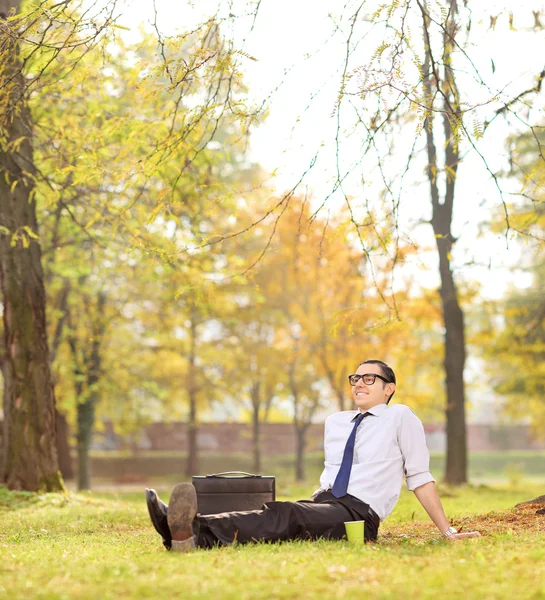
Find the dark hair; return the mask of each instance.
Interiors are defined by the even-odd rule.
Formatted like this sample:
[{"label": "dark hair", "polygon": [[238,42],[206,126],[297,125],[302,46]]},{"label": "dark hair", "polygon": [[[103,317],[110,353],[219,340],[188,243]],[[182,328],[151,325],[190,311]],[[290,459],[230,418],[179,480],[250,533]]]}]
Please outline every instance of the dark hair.
[{"label": "dark hair", "polygon": [[[359,366],[366,364],[374,364],[379,365],[383,376],[387,379],[389,383],[393,383],[396,384],[396,377],[394,372],[392,368],[388,365],[382,361],[373,359],[362,362]],[[388,404],[395,393],[395,390],[388,398],[386,403]]]}]

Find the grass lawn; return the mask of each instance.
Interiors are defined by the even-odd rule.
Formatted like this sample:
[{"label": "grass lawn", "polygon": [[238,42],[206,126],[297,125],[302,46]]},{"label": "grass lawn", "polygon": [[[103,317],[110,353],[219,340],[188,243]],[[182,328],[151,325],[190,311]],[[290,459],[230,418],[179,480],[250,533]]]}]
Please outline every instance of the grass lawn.
[{"label": "grass lawn", "polygon": [[[513,509],[513,504],[545,493],[545,480],[516,487],[466,487],[454,490],[440,489],[447,512],[455,524],[466,530],[480,529],[483,538],[452,543],[440,539],[413,495],[405,490],[395,511],[381,527],[378,543],[357,547],[344,542],[300,542],[238,546],[208,551],[199,550],[186,555],[166,553],[149,521],[142,492],[51,495],[15,494],[0,487],[0,599],[56,598],[115,599],[120,598],[210,598],[255,599],[286,598],[476,598],[545,598],[545,516],[535,515],[536,507]],[[313,486],[284,487],[282,499],[308,497]],[[158,486],[164,500],[168,501],[168,487]]]}]

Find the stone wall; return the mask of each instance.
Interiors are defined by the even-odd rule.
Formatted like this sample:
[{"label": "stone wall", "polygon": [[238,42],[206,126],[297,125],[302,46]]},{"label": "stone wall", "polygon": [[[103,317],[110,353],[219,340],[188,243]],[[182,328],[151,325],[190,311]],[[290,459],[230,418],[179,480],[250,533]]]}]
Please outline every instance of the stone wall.
[{"label": "stone wall", "polygon": [[[92,446],[93,450],[107,451],[128,450],[183,452],[187,450],[187,424],[180,422],[166,423],[158,422],[150,424],[137,433],[130,436],[117,435],[111,424],[107,424],[103,431],[95,433]],[[468,448],[470,452],[517,450],[545,450],[545,441],[535,439],[527,425],[468,425]],[[198,443],[200,451],[212,454],[228,454],[235,453],[252,455],[252,428],[250,424],[238,423],[201,423],[198,430]],[[261,451],[264,456],[285,456],[296,454],[294,425],[287,423],[270,423],[261,425]],[[443,425],[424,425],[428,446],[431,452],[444,452],[446,448],[446,438]],[[307,452],[319,452],[323,450],[323,424],[314,424],[309,427],[307,435]],[[2,429],[0,424],[0,439]]]},{"label": "stone wall", "polygon": [[[164,423],[157,422],[144,427],[138,435],[128,438],[116,435],[112,426],[108,426],[103,434],[96,434],[93,445],[94,450],[120,450],[132,448],[153,451],[187,451],[187,427],[184,422]],[[524,425],[468,425],[468,451],[529,450],[545,450],[545,443],[532,437],[529,426]],[[198,443],[200,450],[207,452],[232,453],[252,453],[252,429],[250,424],[238,423],[201,423],[198,430]],[[287,422],[261,425],[261,449],[264,454],[286,455],[295,453],[295,435],[293,426]],[[446,437],[443,425],[424,425],[429,449],[433,452],[444,452],[446,447]],[[307,435],[307,452],[320,452],[323,448],[323,424],[310,425]]]}]

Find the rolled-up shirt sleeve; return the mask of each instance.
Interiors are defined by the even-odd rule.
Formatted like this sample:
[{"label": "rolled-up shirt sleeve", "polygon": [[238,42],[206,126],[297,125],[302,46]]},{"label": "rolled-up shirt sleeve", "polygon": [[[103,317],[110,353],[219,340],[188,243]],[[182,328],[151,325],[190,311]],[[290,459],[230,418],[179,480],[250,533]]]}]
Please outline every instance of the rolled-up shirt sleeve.
[{"label": "rolled-up shirt sleeve", "polygon": [[422,423],[412,410],[408,409],[403,413],[398,432],[398,442],[403,457],[404,469],[407,487],[411,491],[427,483],[435,481],[429,470],[430,457],[426,442],[424,430]]}]

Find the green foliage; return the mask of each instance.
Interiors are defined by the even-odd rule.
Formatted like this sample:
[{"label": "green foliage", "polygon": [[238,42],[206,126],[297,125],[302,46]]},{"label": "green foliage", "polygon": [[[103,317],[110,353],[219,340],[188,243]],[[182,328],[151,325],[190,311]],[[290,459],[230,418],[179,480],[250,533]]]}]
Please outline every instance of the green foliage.
[{"label": "green foliage", "polygon": [[[534,145],[536,135],[542,144],[542,130],[535,134],[524,135],[515,140],[509,140],[512,166],[518,167],[509,174],[521,180],[521,191],[508,206],[510,227],[519,234],[518,243],[522,245],[523,261],[519,266],[532,276],[531,284],[526,288],[511,287],[500,301],[483,306],[480,328],[482,332],[483,354],[496,391],[506,398],[505,412],[512,418],[520,419],[523,415],[531,419],[535,435],[543,438],[545,430],[545,313],[543,300],[545,289],[545,265],[542,240],[545,229],[545,213],[543,209],[545,174],[545,163]],[[494,228],[503,227],[504,215],[493,221]]]},{"label": "green foliage", "polygon": [[[93,53],[83,49],[61,49],[55,60],[71,64],[69,76],[43,70],[29,100],[35,124],[35,159],[40,175],[36,185],[49,306],[49,320],[59,405],[75,424],[74,406],[93,398],[101,418],[108,416],[121,429],[130,429],[151,418],[161,418],[161,405],[171,418],[186,417],[183,379],[186,362],[188,315],[198,313],[199,336],[213,317],[205,299],[213,291],[216,302],[222,296],[211,278],[219,278],[227,255],[217,246],[206,247],[209,235],[225,234],[235,200],[232,188],[252,188],[255,168],[243,160],[246,126],[242,101],[244,87],[229,58],[229,50],[213,21],[200,30],[169,40],[168,47],[158,48],[156,38],[143,32],[141,42],[129,48],[113,35]],[[25,64],[30,73],[40,71],[44,58],[38,51]],[[218,110],[219,103],[230,101],[233,111]],[[206,368],[205,348],[199,347],[199,359]]]}]

